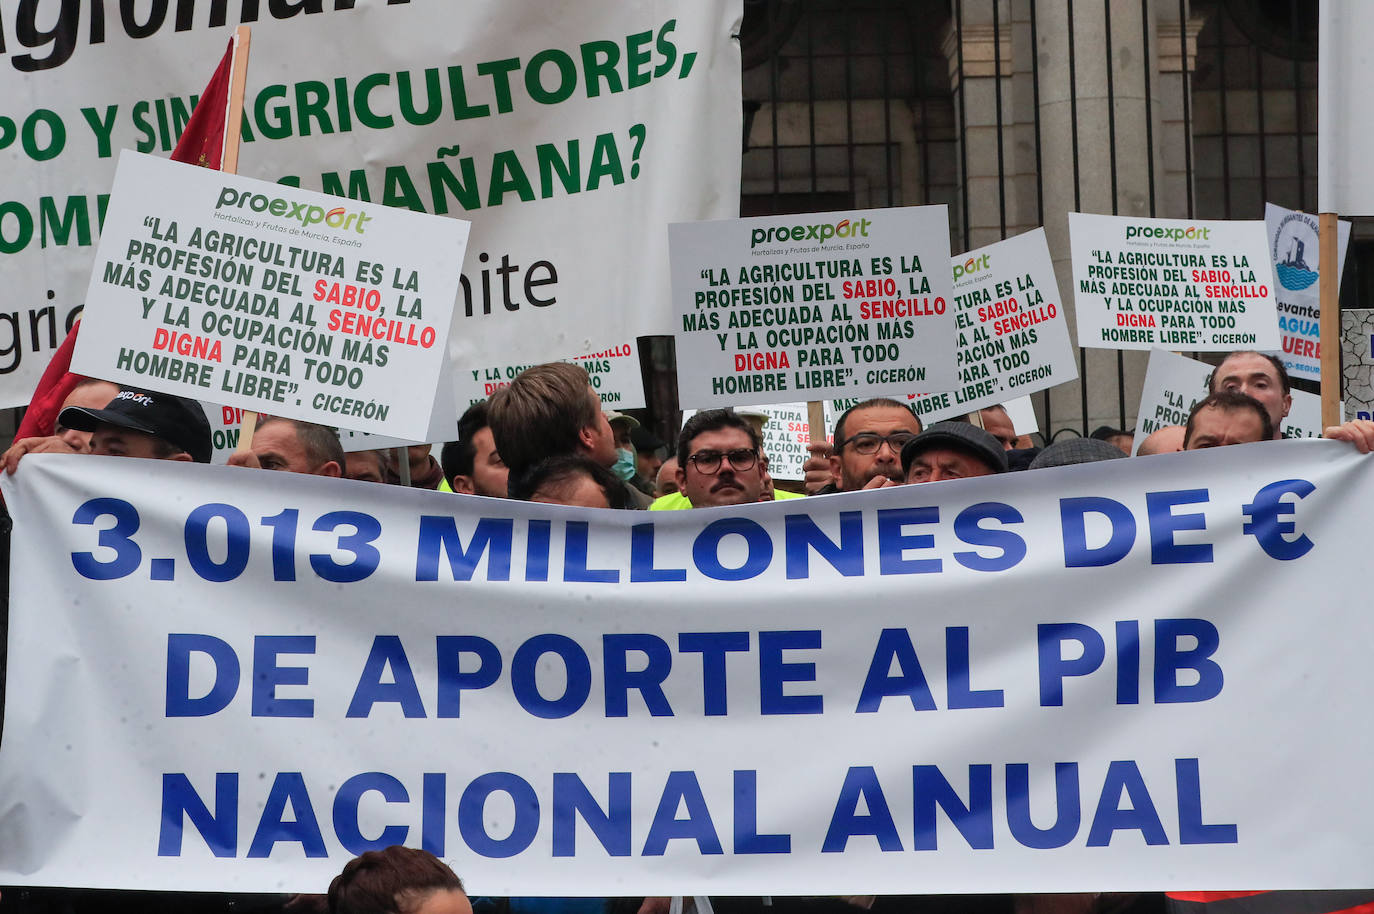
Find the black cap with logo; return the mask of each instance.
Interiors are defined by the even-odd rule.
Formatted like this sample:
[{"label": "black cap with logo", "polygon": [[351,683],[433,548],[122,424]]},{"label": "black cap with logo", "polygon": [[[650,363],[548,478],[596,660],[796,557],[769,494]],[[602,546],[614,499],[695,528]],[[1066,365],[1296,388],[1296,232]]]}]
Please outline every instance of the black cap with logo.
[{"label": "black cap with logo", "polygon": [[182,449],[197,462],[209,463],[212,455],[211,432],[208,420],[201,405],[194,400],[132,388],[124,388],[103,408],[68,407],[61,412],[57,422],[66,427],[82,431],[94,431],[98,425],[105,424],[149,434]]}]

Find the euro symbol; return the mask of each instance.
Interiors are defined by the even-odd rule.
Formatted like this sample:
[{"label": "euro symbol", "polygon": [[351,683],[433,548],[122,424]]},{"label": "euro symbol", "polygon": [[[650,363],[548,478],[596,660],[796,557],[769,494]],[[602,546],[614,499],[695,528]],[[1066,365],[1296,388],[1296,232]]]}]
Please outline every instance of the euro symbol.
[{"label": "euro symbol", "polygon": [[1300,558],[1313,548],[1314,544],[1304,533],[1290,539],[1295,532],[1294,520],[1282,519],[1295,513],[1295,503],[1281,500],[1290,492],[1302,499],[1315,490],[1315,485],[1299,478],[1273,482],[1259,490],[1252,503],[1244,506],[1243,511],[1248,519],[1243,526],[1243,533],[1254,536],[1261,547],[1272,559],[1288,561]]}]

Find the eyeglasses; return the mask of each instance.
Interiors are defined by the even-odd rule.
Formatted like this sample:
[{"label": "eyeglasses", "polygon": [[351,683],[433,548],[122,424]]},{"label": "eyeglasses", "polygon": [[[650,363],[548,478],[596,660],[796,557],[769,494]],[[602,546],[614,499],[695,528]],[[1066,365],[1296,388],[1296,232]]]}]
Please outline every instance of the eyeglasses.
[{"label": "eyeglasses", "polygon": [[915,433],[904,431],[899,431],[886,436],[879,435],[875,433],[861,433],[851,436],[835,447],[837,452],[851,446],[858,455],[869,456],[875,454],[885,442],[894,454],[899,455],[904,445],[915,437]]},{"label": "eyeglasses", "polygon": [[718,473],[722,464],[722,460],[728,460],[733,470],[738,471],[746,471],[754,467],[758,458],[757,450],[746,448],[740,448],[724,452],[709,450],[704,450],[690,456],[688,460],[695,465],[696,469],[704,475],[714,475]]}]

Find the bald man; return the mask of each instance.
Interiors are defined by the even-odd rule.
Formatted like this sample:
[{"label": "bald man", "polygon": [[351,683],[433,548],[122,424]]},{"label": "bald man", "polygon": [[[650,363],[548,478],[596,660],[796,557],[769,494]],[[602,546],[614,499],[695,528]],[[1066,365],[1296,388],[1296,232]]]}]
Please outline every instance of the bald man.
[{"label": "bald man", "polygon": [[1177,425],[1163,426],[1145,438],[1135,456],[1147,456],[1163,453],[1170,453],[1182,451],[1185,432],[1185,426]]}]

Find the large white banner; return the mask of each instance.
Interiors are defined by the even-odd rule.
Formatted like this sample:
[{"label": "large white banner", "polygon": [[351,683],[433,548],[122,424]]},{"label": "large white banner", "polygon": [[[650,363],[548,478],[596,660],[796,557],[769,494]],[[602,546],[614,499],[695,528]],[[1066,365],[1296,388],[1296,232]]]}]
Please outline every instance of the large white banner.
[{"label": "large white banner", "polygon": [[0,13],[0,281],[7,293],[0,315],[0,407],[27,403],[42,369],[83,302],[118,153],[125,147],[166,157],[241,18],[253,27],[239,173],[381,204],[467,219],[474,223],[449,342],[457,371],[502,361],[536,362],[604,349],[604,341],[671,332],[666,227],[670,222],[737,216],[740,166],[740,0],[592,0],[569,7],[535,0],[274,2],[5,3]]},{"label": "large white banner", "polygon": [[1374,57],[1371,53],[1369,36],[1374,33],[1374,6],[1363,0],[1319,0],[1318,108],[1317,130],[1318,148],[1318,212],[1353,215],[1374,215],[1374,179],[1369,170],[1369,150],[1374,147],[1374,125],[1367,116],[1367,99],[1363,90],[1374,78]]},{"label": "large white banner", "polygon": [[173,463],[152,472],[139,459],[32,455],[1,485],[14,519],[8,692],[0,777],[0,884],[319,892],[352,854],[399,841],[432,849],[481,894],[813,894],[1365,887],[1371,879],[1374,729],[1364,725],[1374,694],[1374,622],[1361,576],[1370,539],[1374,462],[1340,441],[1269,442],[1125,464],[1115,462],[787,502],[654,514],[567,509],[330,480]]}]

